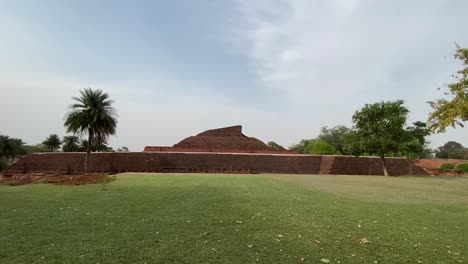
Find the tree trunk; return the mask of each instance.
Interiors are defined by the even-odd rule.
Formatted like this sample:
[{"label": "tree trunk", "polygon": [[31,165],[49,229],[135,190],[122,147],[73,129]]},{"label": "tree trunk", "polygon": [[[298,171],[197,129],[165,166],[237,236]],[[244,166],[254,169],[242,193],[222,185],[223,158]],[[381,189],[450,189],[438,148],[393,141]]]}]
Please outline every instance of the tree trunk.
[{"label": "tree trunk", "polygon": [[86,173],[88,172],[88,168],[89,162],[91,151],[91,135],[88,135],[88,140],[86,148],[85,162],[84,167],[84,173]]},{"label": "tree trunk", "polygon": [[380,158],[381,158],[383,169],[384,174],[385,176],[389,176],[386,165],[385,158],[383,154],[381,154]]}]

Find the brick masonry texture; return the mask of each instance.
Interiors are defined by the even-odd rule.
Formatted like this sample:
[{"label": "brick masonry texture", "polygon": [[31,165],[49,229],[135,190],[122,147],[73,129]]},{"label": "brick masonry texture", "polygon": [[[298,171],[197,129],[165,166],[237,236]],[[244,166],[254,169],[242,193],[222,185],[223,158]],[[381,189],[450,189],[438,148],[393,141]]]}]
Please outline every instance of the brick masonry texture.
[{"label": "brick masonry texture", "polygon": [[199,135],[189,137],[176,144],[172,147],[152,146],[146,146],[144,152],[205,152],[228,153],[268,153],[277,154],[281,153],[286,154],[298,154],[298,152],[293,150],[285,150],[279,151],[271,148],[261,141],[253,137],[248,137],[242,133],[242,126],[239,125],[228,127],[208,130],[198,134]]},{"label": "brick masonry texture", "polygon": [[[371,157],[301,155],[273,154],[210,153],[173,152],[133,152],[129,153],[92,153],[90,161],[89,172],[175,172],[182,173],[186,172],[199,173],[265,173],[298,174],[371,175],[384,175],[380,159]],[[6,174],[27,173],[67,173],[71,174],[83,172],[85,153],[37,153],[25,157],[15,163],[7,169]],[[427,175],[426,171],[406,158],[388,158],[387,161],[389,174],[394,176],[407,175]]]},{"label": "brick masonry texture", "polygon": [[[220,173],[269,173],[292,174],[330,174],[353,175],[383,175],[382,163],[379,158],[369,157],[303,155],[293,151],[278,151],[271,148],[258,139],[243,135],[241,125],[209,130],[185,139],[171,147],[146,147],[145,152],[123,153],[93,153],[90,159],[89,172],[107,172],[111,173],[128,172],[175,172]],[[85,153],[40,153],[30,155],[20,160],[7,169],[6,173],[63,173],[68,174],[83,173]],[[388,173],[395,176],[416,174],[421,175],[427,175],[426,171],[405,158],[387,158]]]}]

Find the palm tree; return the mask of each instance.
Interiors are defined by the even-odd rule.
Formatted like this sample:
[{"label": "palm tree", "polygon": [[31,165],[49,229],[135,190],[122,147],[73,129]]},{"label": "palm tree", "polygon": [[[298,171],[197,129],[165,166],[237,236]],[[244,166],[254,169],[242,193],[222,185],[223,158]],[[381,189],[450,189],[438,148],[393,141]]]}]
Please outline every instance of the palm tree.
[{"label": "palm tree", "polygon": [[67,152],[77,152],[79,149],[79,139],[77,136],[73,135],[68,135],[70,136],[66,136],[63,138],[63,142],[62,151]]},{"label": "palm tree", "polygon": [[[107,146],[107,144],[102,142],[98,145],[92,144],[91,147],[91,152],[113,152],[113,151],[112,147]],[[78,152],[86,152],[87,147],[88,143],[88,140],[82,140],[79,146],[78,147]]]},{"label": "palm tree", "polygon": [[114,108],[112,107],[113,101],[109,99],[109,95],[98,88],[95,90],[88,88],[80,91],[81,96],[71,98],[76,102],[70,106],[71,111],[66,116],[65,127],[67,128],[67,132],[79,133],[88,135],[84,168],[85,173],[87,173],[89,160],[91,152],[93,146],[100,146],[104,143],[106,143],[108,137],[115,134],[117,125],[116,112]]},{"label": "palm tree", "polygon": [[25,144],[21,139],[13,138],[8,137],[10,136],[0,135],[0,160],[3,156],[6,159],[10,158],[11,162],[9,163],[13,163],[16,157],[19,156],[26,154],[25,145]]},{"label": "palm tree", "polygon": [[43,145],[47,147],[50,152],[53,152],[59,149],[62,143],[59,137],[55,134],[51,134],[42,143]]}]

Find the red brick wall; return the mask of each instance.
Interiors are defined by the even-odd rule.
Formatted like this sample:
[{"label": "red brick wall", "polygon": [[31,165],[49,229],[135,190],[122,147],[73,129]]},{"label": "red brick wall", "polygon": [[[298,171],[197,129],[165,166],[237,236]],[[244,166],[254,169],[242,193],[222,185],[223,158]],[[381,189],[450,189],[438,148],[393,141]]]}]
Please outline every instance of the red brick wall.
[{"label": "red brick wall", "polygon": [[[364,157],[342,156],[335,156],[334,162],[330,171],[330,174],[355,175],[383,175],[383,168],[381,158],[373,157]],[[422,168],[418,166],[411,161],[405,158],[386,158],[387,170],[390,176],[411,175],[427,175],[427,172]]]},{"label": "red brick wall", "polygon": [[[90,172],[186,172],[251,173],[318,174],[383,175],[380,159],[376,158],[341,156],[328,156],[306,155],[287,155],[253,154],[202,153],[142,152],[133,153],[92,153],[90,163]],[[6,173],[82,173],[85,153],[40,153],[30,155],[20,160],[7,169]],[[426,174],[424,170],[414,164],[406,158],[388,158],[387,162],[390,175]],[[322,167],[322,158],[325,163]]]}]

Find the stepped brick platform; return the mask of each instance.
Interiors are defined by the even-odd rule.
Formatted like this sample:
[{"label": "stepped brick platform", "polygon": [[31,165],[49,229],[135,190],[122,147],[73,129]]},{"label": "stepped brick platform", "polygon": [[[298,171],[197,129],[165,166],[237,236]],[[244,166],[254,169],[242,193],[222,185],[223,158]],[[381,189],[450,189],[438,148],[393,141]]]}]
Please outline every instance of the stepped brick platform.
[{"label": "stepped brick platform", "polygon": [[[104,172],[116,173],[121,172],[138,172],[211,173],[235,173],[244,174],[267,173],[296,174],[382,175],[383,171],[380,159],[373,157],[331,156],[307,155],[277,154],[220,153],[207,153],[147,152],[137,153],[92,153],[90,161],[89,172],[97,173]],[[35,173],[57,173],[68,174],[83,173],[83,168],[85,153],[41,153],[30,155],[18,161],[7,169],[6,174]],[[388,173],[393,176],[408,175],[427,175],[426,171],[406,158],[387,158]]]},{"label": "stepped brick platform", "polygon": [[242,133],[242,126],[238,125],[229,127],[208,130],[198,134],[198,135],[189,137],[176,144],[172,147],[154,146],[148,146],[143,150],[146,152],[203,152],[226,153],[251,153],[292,154],[298,154],[298,152],[293,150],[275,150],[256,138],[247,136]]},{"label": "stepped brick platform", "polygon": [[[99,173],[106,172],[110,173],[129,172],[164,172],[223,173],[271,173],[294,174],[333,174],[356,175],[383,175],[382,161],[378,158],[369,157],[337,156],[301,155],[294,151],[278,151],[269,147],[261,141],[255,138],[244,136],[241,125],[210,130],[185,139],[171,147],[146,147],[144,152],[124,153],[92,153],[88,172]],[[83,173],[85,153],[38,153],[23,158],[8,168],[5,174],[32,173],[72,174]],[[405,175],[427,175],[426,171],[406,158],[388,158],[387,161],[389,174],[394,176]]]}]

